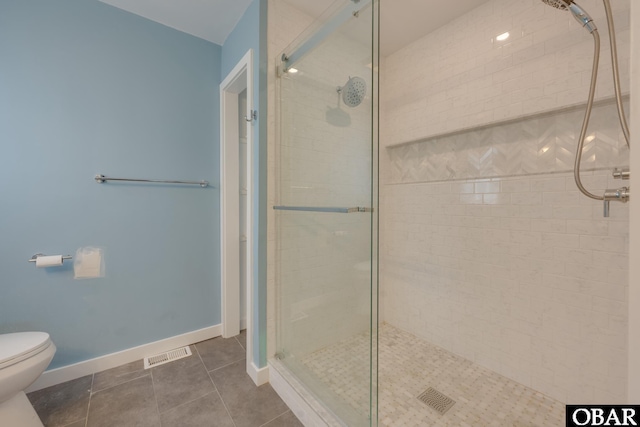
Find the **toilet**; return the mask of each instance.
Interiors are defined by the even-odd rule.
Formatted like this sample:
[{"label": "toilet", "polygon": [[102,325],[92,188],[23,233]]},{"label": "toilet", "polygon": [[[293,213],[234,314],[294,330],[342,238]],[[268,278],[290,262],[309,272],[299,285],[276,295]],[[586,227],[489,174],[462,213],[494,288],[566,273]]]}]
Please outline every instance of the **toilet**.
[{"label": "toilet", "polygon": [[23,333],[0,334],[0,426],[42,427],[43,425],[25,394],[24,390],[32,384],[45,370],[54,356],[56,349],[48,334],[43,332],[23,332]]}]

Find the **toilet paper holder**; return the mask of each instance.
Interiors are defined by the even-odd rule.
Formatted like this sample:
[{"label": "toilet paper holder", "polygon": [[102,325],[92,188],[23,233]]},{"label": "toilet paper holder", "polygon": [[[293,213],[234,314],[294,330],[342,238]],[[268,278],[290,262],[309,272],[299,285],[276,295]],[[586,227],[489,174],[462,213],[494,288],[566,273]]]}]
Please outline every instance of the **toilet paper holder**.
[{"label": "toilet paper holder", "polygon": [[[41,256],[47,256],[41,253],[36,253],[38,254],[34,254],[28,261],[29,262],[36,262],[37,258]],[[67,256],[62,256],[62,261],[72,259],[72,256],[70,255],[65,255]]]}]

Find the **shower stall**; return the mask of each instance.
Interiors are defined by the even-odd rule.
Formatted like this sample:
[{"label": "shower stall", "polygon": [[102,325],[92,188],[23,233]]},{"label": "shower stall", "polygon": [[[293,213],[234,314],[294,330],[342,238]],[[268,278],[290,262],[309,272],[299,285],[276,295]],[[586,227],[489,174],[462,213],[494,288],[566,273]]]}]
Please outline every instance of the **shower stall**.
[{"label": "shower stall", "polygon": [[[628,175],[629,151],[619,113],[630,104],[630,0],[619,0],[610,4],[618,43],[618,67],[600,60],[598,78],[592,80],[593,52],[592,26],[599,24],[603,59],[611,52],[602,0],[582,0],[579,6],[568,0],[463,0],[474,6],[448,17],[400,47],[385,48],[385,39],[410,28],[378,26],[388,7],[402,7],[403,0],[336,0],[321,16],[311,16],[301,0],[274,0],[270,7],[276,133],[271,138],[270,242],[271,311],[270,366],[279,379],[272,383],[305,425],[388,426],[564,425],[565,404],[626,404],[627,366],[629,208],[627,203],[614,203],[603,218],[603,200],[627,201],[614,193]],[[578,173],[580,185],[599,198],[584,198],[575,182]],[[573,173],[578,146],[582,147],[577,173]],[[620,100],[612,75],[618,69]],[[591,110],[586,131],[583,125],[586,110]],[[589,107],[589,87],[593,87],[593,105]]]}]

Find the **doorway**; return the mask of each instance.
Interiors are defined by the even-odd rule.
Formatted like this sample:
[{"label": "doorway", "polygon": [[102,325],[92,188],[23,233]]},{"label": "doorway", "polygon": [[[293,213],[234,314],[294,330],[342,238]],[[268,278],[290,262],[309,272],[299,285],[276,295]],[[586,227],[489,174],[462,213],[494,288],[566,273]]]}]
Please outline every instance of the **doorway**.
[{"label": "doorway", "polygon": [[247,372],[258,385],[266,382],[265,375],[253,362],[253,329],[252,325],[253,287],[253,211],[252,164],[255,115],[253,108],[253,53],[250,49],[220,85],[221,101],[220,181],[221,203],[221,273],[223,338],[229,338],[237,335],[245,328],[247,345],[246,352]]}]

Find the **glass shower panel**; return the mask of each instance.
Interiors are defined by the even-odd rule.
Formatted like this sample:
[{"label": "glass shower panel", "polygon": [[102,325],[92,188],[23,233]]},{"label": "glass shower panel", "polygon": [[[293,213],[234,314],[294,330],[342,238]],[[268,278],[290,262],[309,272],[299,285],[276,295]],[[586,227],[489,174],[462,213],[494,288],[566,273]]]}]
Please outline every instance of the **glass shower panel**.
[{"label": "glass shower panel", "polygon": [[377,125],[373,113],[377,109],[376,44],[373,39],[374,8],[371,2],[343,2],[344,8],[336,11],[318,31],[292,52],[284,52],[292,60],[280,63],[279,94],[279,134],[277,150],[278,192],[276,205],[278,321],[277,336],[278,358],[328,409],[349,426],[376,425],[376,389],[372,383],[377,367],[377,251]]}]

